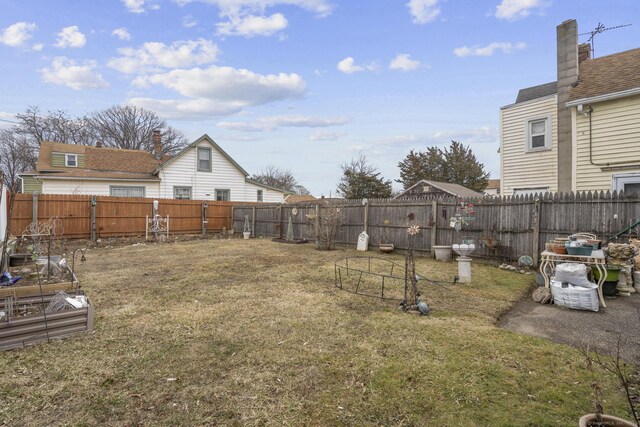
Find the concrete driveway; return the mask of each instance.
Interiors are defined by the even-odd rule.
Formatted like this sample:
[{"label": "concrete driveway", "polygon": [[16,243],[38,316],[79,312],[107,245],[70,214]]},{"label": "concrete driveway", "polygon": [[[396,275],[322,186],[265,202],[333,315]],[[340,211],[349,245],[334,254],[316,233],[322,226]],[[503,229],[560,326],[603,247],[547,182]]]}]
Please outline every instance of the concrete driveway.
[{"label": "concrete driveway", "polygon": [[501,318],[500,325],[506,329],[524,334],[546,338],[555,342],[567,344],[577,347],[585,347],[587,344],[605,354],[615,354],[616,344],[621,335],[621,357],[628,362],[637,362],[640,355],[640,294],[634,293],[629,297],[605,297],[607,308],[600,307],[600,312],[594,312],[568,309],[563,307],[548,304],[542,305],[533,301],[530,295],[516,304],[513,309]]}]

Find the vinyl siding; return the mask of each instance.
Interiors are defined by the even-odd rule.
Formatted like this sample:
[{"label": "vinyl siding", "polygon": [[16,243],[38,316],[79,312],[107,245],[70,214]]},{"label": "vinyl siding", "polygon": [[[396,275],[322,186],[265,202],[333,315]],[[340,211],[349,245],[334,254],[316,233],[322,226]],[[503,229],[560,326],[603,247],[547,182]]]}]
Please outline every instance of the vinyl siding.
[{"label": "vinyl siding", "polygon": [[[506,196],[513,194],[514,189],[521,188],[527,188],[548,187],[550,191],[557,191],[557,116],[556,95],[509,106],[500,111],[501,159],[501,195]],[[551,116],[551,150],[526,152],[526,128],[528,120],[546,116]]]},{"label": "vinyl siding", "polygon": [[271,189],[258,186],[252,183],[246,182],[245,185],[245,201],[250,202],[257,202],[257,190],[263,190],[263,203],[282,203],[284,198],[284,193]]},{"label": "vinyl siding", "polygon": [[[66,167],[65,160],[65,153],[57,152],[52,152],[51,157],[51,165],[54,167]],[[85,168],[85,154],[76,154],[77,157],[78,168]],[[76,153],[67,153],[70,154],[74,154]]]},{"label": "vinyl siding", "polygon": [[[218,151],[206,141],[201,142],[174,160],[160,171],[161,185],[160,184],[161,197],[173,198],[173,186],[188,186],[192,188],[192,199],[215,200],[215,190],[230,190],[230,201],[245,201],[245,176]],[[212,172],[197,171],[197,147],[211,148],[212,158]],[[255,196],[250,201],[257,200]]]},{"label": "vinyl siding", "polygon": [[92,180],[43,180],[42,192],[46,194],[70,194],[85,195],[110,196],[110,186],[126,186],[145,187],[145,197],[152,198],[160,197],[160,190],[159,192],[160,183],[156,182],[122,181]]},{"label": "vinyl siding", "polygon": [[36,193],[34,192],[43,193],[43,186],[42,182],[39,182],[35,177],[31,176],[22,176],[22,183],[23,187],[22,189],[23,193],[27,194]]},{"label": "vinyl siding", "polygon": [[582,114],[576,114],[576,190],[583,191],[612,190],[612,174],[640,172],[640,95],[637,96],[593,104],[592,121],[592,158],[594,163],[599,164],[633,161],[636,168],[628,168],[633,164],[619,165],[628,166],[623,169],[602,171],[600,166],[595,166],[590,163],[589,150],[589,116]]}]

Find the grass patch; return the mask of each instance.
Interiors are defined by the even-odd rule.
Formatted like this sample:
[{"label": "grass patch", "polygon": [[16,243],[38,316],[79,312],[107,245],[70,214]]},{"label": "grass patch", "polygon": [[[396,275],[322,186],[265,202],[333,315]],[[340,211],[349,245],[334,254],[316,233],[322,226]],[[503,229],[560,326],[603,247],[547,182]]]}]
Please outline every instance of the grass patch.
[{"label": "grass patch", "polygon": [[[351,250],[316,252],[311,245],[282,245],[263,240],[209,240],[97,250],[88,253],[88,263],[79,269],[79,280],[96,307],[96,333],[0,354],[0,418],[8,425],[444,425],[508,426],[575,425],[580,415],[591,411],[590,377],[578,350],[497,328],[496,319],[530,289],[532,278],[474,262],[472,284],[443,287],[421,284],[421,290],[433,311],[425,318],[400,312],[395,303],[342,292],[334,286],[334,262],[345,257],[363,255]],[[432,279],[449,281],[456,272],[456,264],[417,259],[417,272]],[[612,377],[603,377],[606,412],[625,415],[627,409]],[[393,255],[389,257],[403,265],[402,257]]]}]

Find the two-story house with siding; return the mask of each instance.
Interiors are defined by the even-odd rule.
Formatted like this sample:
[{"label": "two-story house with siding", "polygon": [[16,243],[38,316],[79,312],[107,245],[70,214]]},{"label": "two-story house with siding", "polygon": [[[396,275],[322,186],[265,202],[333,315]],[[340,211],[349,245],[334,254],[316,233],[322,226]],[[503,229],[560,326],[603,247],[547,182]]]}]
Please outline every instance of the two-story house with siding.
[{"label": "two-story house with siding", "polygon": [[137,197],[280,203],[289,192],[262,184],[248,178],[249,174],[218,145],[208,135],[204,135],[173,156],[163,156],[155,153],[161,153],[161,134],[154,131],[154,153],[137,150],[130,150],[65,144],[52,142],[42,142],[35,170],[21,174],[23,193],[64,194],[84,194],[123,197]]},{"label": "two-story house with siding", "polygon": [[590,44],[578,44],[578,28],[575,20],[568,20],[557,27],[557,81],[519,90],[515,103],[500,108],[501,195],[510,195],[548,192],[591,191],[640,191],[640,48],[592,59]]}]

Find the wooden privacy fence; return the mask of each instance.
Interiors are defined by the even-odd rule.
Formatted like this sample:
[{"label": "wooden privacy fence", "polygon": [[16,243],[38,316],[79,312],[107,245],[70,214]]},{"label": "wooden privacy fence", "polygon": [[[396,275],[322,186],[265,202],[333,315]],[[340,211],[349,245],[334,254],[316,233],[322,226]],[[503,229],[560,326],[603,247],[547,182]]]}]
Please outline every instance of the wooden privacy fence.
[{"label": "wooden privacy fence", "polygon": [[[127,198],[103,196],[35,194],[16,194],[10,226],[11,235],[20,236],[33,221],[45,221],[56,217],[60,219],[62,237],[71,239],[131,236],[144,236],[146,228],[146,217],[153,218],[153,198]],[[213,201],[191,200],[158,199],[158,214],[163,217],[169,216],[170,234],[205,234],[209,232],[218,232],[231,227],[232,212],[234,203]]]},{"label": "wooden privacy fence", "polygon": [[[316,203],[289,205],[274,205],[234,206],[233,224],[236,231],[242,231],[245,215],[251,224],[252,234],[257,237],[286,237],[289,216],[292,220],[294,237],[316,240],[316,224],[315,215],[327,209],[340,209],[342,222],[337,243],[355,245],[362,230],[368,232],[370,246],[377,247],[379,243],[394,243],[398,249],[406,249],[408,244],[407,225],[418,224],[422,232],[412,241],[416,250],[432,252],[433,246],[460,243],[464,237],[473,238],[477,243],[490,241],[500,243],[493,248],[486,245],[477,249],[472,256],[478,257],[515,259],[522,255],[531,255],[536,263],[547,241],[557,237],[565,237],[578,231],[594,233],[604,240],[640,220],[640,199],[636,194],[626,195],[622,193],[588,193],[547,194],[540,196],[491,197],[463,200],[468,204],[473,204],[471,219],[458,232],[450,226],[450,220],[460,209],[460,199],[450,198],[404,200],[369,200],[366,204],[361,200],[328,201],[320,200]],[[388,242],[381,242],[384,234],[389,235]],[[408,220],[409,212],[415,215],[413,222]]]}]

